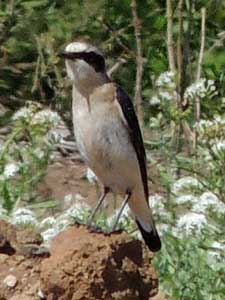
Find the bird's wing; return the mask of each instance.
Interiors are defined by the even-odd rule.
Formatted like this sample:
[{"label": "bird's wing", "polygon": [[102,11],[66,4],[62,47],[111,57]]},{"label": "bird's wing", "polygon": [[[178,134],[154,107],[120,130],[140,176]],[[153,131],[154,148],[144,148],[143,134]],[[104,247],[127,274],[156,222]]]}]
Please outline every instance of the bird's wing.
[{"label": "bird's wing", "polygon": [[116,90],[116,99],[118,102],[122,111],[124,119],[125,119],[129,134],[131,142],[135,150],[137,157],[143,184],[145,195],[147,201],[148,203],[148,187],[147,178],[146,159],[146,155],[144,146],[141,132],[136,114],[132,102],[128,96],[123,90],[122,88],[118,86]]}]

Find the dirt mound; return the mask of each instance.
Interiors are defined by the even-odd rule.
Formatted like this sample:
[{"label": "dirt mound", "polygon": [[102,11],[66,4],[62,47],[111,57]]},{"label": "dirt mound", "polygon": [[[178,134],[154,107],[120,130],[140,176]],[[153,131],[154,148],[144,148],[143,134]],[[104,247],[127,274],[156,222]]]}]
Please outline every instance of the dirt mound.
[{"label": "dirt mound", "polygon": [[41,270],[41,288],[47,296],[48,300],[52,299],[65,300],[94,300],[109,299],[126,300],[146,300],[157,293],[157,288],[158,284],[156,275],[150,264],[153,255],[146,249],[140,241],[135,241],[125,233],[116,233],[109,235],[105,235],[101,233],[90,233],[86,227],[77,225],[70,228],[58,235],[53,242],[51,246],[51,256],[42,263]]},{"label": "dirt mound", "polygon": [[40,238],[37,232],[30,230],[20,230],[4,221],[0,221],[0,300],[38,300],[42,299],[53,300],[107,300],[113,299],[120,300],[146,300],[157,294],[158,281],[155,272],[150,263],[152,255],[140,241],[135,241],[125,233],[114,233],[110,235],[105,235],[102,233],[91,232],[84,226],[76,225],[69,228],[60,234],[52,241],[50,249],[50,257],[46,258],[49,253],[37,251],[42,247]]}]

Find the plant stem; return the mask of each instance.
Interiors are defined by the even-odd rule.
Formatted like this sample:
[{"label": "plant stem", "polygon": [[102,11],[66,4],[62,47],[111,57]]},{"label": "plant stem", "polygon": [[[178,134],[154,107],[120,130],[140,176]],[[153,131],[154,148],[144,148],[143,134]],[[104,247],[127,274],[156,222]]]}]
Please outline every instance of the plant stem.
[{"label": "plant stem", "polygon": [[[206,24],[205,26],[206,20],[206,9],[204,6],[201,10],[201,44],[200,48],[198,64],[196,78],[196,82],[198,82],[200,80],[201,76],[203,59],[204,55],[205,43],[205,36]],[[197,124],[200,120],[201,109],[200,104],[200,98],[198,97],[196,97],[195,104],[195,120]],[[195,128],[194,137],[194,144],[193,146],[196,150],[198,137],[197,131]]]},{"label": "plant stem", "polygon": [[172,5],[171,0],[167,0],[167,6],[166,10],[167,18],[167,50],[168,54],[169,66],[170,70],[174,72],[176,71],[175,68],[174,52],[173,43],[173,18]]},{"label": "plant stem", "polygon": [[141,22],[138,16],[137,9],[137,4],[136,0],[132,0],[131,3],[132,12],[133,18],[133,23],[135,34],[136,44],[137,48],[136,59],[136,75],[135,96],[135,103],[137,111],[137,113],[140,123],[141,129],[143,126],[143,120],[142,99],[142,87],[143,67],[143,55],[142,51],[141,34]]},{"label": "plant stem", "polygon": [[17,128],[9,137],[3,146],[3,148],[0,154],[0,161],[2,160],[4,156],[10,145],[18,134],[24,129],[20,128]]}]

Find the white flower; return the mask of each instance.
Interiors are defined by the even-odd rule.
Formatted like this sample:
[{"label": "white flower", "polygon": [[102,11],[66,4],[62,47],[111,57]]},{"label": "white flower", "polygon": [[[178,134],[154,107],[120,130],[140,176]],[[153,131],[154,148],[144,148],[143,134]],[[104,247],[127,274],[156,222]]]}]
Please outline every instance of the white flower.
[{"label": "white flower", "polygon": [[156,96],[153,96],[150,100],[150,104],[152,105],[156,105],[160,103],[160,99]]},{"label": "white flower", "polygon": [[215,82],[213,81],[215,80],[208,80],[208,84],[209,86],[213,86]]},{"label": "white flower", "polygon": [[12,213],[11,219],[11,223],[15,225],[20,224],[30,224],[37,225],[37,220],[35,214],[31,210],[24,208],[18,208],[17,210]]},{"label": "white flower", "polygon": [[193,211],[197,212],[204,213],[207,211],[205,210],[211,209],[216,212],[221,213],[225,213],[225,204],[222,203],[217,197],[217,196],[210,192],[205,192],[200,196],[199,200],[193,207]]},{"label": "white flower", "polygon": [[206,225],[207,224],[207,220],[205,216],[203,214],[191,213],[191,212],[182,216],[178,219],[177,224],[178,229],[183,230],[188,234],[193,232],[194,231],[200,232]]},{"label": "white flower", "polygon": [[219,142],[214,144],[212,148],[212,150],[216,153],[223,151],[225,151],[225,141],[219,141]]},{"label": "white flower", "polygon": [[153,118],[150,118],[150,125],[149,123],[150,128],[158,128],[160,125],[160,119],[155,117],[151,117]]},{"label": "white flower", "polygon": [[12,120],[17,121],[15,120],[23,119],[27,119],[32,117],[33,115],[33,113],[31,109],[26,107],[24,107],[22,108],[15,113],[12,117]]},{"label": "white flower", "polygon": [[64,220],[63,216],[61,217],[56,219],[56,223],[55,223],[54,227],[56,230],[56,231],[60,232],[64,230],[70,225],[71,225],[72,221],[71,219],[65,218]]},{"label": "white flower", "polygon": [[61,135],[60,132],[54,130],[50,130],[47,134],[46,137],[49,142],[54,144],[55,143],[60,143],[64,140],[63,139]]},{"label": "white flower", "polygon": [[213,242],[211,246],[212,250],[208,251],[208,257],[207,255],[208,263],[211,265],[216,269],[217,266],[213,264],[216,262],[224,262],[225,264],[225,254],[224,256],[225,250],[225,244],[223,244],[219,242],[215,241],[216,242]]},{"label": "white flower", "polygon": [[149,204],[152,209],[153,213],[160,216],[165,216],[167,215],[167,211],[165,209],[164,202],[163,204],[164,199],[163,197],[157,194],[155,194],[150,196],[149,197]]},{"label": "white flower", "polygon": [[73,199],[73,195],[71,194],[69,194],[65,196],[64,199],[65,204],[71,204],[71,203]]},{"label": "white flower", "polygon": [[220,116],[215,116],[214,120],[216,120],[213,122],[220,124],[221,125],[225,125],[225,118]]},{"label": "white flower", "polygon": [[174,79],[175,75],[174,73],[170,71],[167,71],[161,74],[160,75],[156,81],[156,86],[158,87],[175,88],[175,86]]},{"label": "white flower", "polygon": [[42,159],[43,158],[45,154],[44,151],[38,148],[37,148],[33,151],[34,157],[35,155],[38,159]]},{"label": "white flower", "polygon": [[54,127],[55,127],[60,123],[61,119],[57,112],[54,112],[49,109],[45,109],[47,110],[42,110],[38,112],[33,116],[32,123],[33,125],[37,125],[48,124]]},{"label": "white flower", "polygon": [[57,228],[50,228],[45,231],[41,233],[41,235],[45,243],[47,243],[52,239],[59,233],[56,229]]},{"label": "white flower", "polygon": [[189,189],[193,187],[198,188],[200,184],[198,180],[196,178],[189,176],[187,176],[179,179],[173,184],[172,189],[172,193],[176,194],[176,195],[183,192],[185,189]]},{"label": "white flower", "polygon": [[14,163],[10,163],[6,164],[4,169],[3,174],[6,179],[9,179],[11,177],[15,176],[15,175],[18,171],[19,169],[19,165],[18,165]]},{"label": "white flower", "polygon": [[94,172],[89,168],[87,168],[86,176],[87,180],[91,183],[99,181],[98,180],[98,179]]},{"label": "white flower", "polygon": [[210,89],[210,91],[215,91],[216,89],[216,87],[215,86],[211,86]]},{"label": "white flower", "polygon": [[220,155],[221,152],[225,150],[225,118],[219,116],[215,116],[214,119],[210,120],[203,120],[196,124],[195,127],[197,128],[200,138],[200,139],[203,144],[207,142],[207,144],[211,145],[211,149],[216,155]]},{"label": "white flower", "polygon": [[187,88],[184,94],[184,98],[187,99],[193,99],[196,97],[203,98],[207,97],[211,98],[216,95],[217,95],[216,87],[213,80],[200,79],[199,81],[193,84]]},{"label": "white flower", "polygon": [[162,99],[170,101],[171,99],[172,101],[173,96],[172,98],[171,94],[165,91],[161,91],[160,90],[159,95]]},{"label": "white flower", "polygon": [[225,251],[225,244],[221,244],[221,243],[215,241],[215,242],[212,243],[211,247],[219,249]]},{"label": "white flower", "polygon": [[13,212],[12,215],[13,217],[23,215],[28,215],[35,216],[35,213],[29,209],[25,208],[19,208]]},{"label": "white flower", "polygon": [[44,219],[43,219],[39,225],[40,228],[43,229],[41,228],[45,229],[43,228],[53,227],[56,223],[56,219],[53,217],[48,217]]},{"label": "white flower", "polygon": [[198,198],[191,194],[185,194],[187,195],[182,195],[178,197],[175,199],[176,203],[180,205],[185,204],[189,204],[187,203],[194,204],[198,202]]},{"label": "white flower", "polygon": [[200,132],[204,132],[205,130],[206,129],[214,125],[214,123],[212,121],[208,120],[200,120],[199,122],[195,124],[195,126],[198,130]]},{"label": "white flower", "polygon": [[90,210],[90,206],[82,201],[81,203],[81,201],[77,201],[76,203],[66,210],[62,216],[63,217],[76,217],[74,218],[79,217],[77,218],[81,217],[82,218],[85,212],[88,212],[86,211]]},{"label": "white flower", "polygon": [[165,233],[170,231],[171,228],[172,227],[167,224],[158,224],[157,226],[157,230],[160,236],[161,236]]}]

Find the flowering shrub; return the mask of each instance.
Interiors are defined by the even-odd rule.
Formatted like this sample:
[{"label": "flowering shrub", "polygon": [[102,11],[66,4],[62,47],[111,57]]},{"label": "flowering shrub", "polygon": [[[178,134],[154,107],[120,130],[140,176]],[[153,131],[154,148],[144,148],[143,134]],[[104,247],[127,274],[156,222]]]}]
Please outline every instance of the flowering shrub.
[{"label": "flowering shrub", "polygon": [[208,80],[204,78],[205,79],[200,79],[198,82],[193,84],[187,88],[184,94],[184,99],[189,100],[195,100],[197,96],[198,97],[202,99],[206,98],[210,98],[210,99],[217,95],[218,95],[218,90],[217,92],[215,84],[213,80]]},{"label": "flowering shrub", "polygon": [[174,90],[176,88],[175,79],[175,73],[170,71],[165,71],[167,72],[162,73],[158,78],[156,81],[156,87],[170,89]]},{"label": "flowering shrub", "polygon": [[[223,233],[224,229],[225,205],[215,194],[208,192],[199,193],[199,188],[201,185],[196,179],[189,176],[175,181],[171,188],[174,193],[170,199],[156,195],[150,197],[150,202],[152,205],[154,217],[157,221],[157,225],[162,239],[162,250],[155,256],[155,263],[160,277],[163,290],[167,294],[173,299],[205,299],[209,297],[216,300],[222,300],[225,283],[223,279],[225,258],[224,250],[225,244]],[[210,284],[212,280],[216,282],[216,289]]]},{"label": "flowering shrub", "polygon": [[216,116],[211,120],[202,120],[196,125],[199,136],[198,153],[200,160],[199,166],[200,165],[204,166],[204,172],[200,172],[204,185],[211,191],[212,191],[225,203],[225,146],[225,118],[220,117]]},{"label": "flowering shrub", "polygon": [[[168,104],[170,106],[172,103],[172,100],[176,100],[177,94],[175,90],[176,88],[175,78],[175,74],[172,72],[167,71],[167,72],[162,73],[156,81],[155,84],[157,88],[157,94],[153,96],[150,100],[150,104],[153,105],[158,105],[164,107],[164,103],[168,108]],[[169,104],[166,102],[171,102]]]},{"label": "flowering shrub", "polygon": [[32,102],[28,102],[27,106],[16,112],[12,117],[12,131],[8,136],[3,146],[0,151],[0,178],[0,205],[4,208],[10,211],[22,201],[33,201],[37,196],[35,192],[35,188],[37,184],[41,179],[45,173],[46,168],[51,156],[51,154],[55,144],[59,141],[60,137],[55,135],[55,129],[61,119],[57,113],[48,109],[44,109],[39,105]]},{"label": "flowering shrub", "polygon": [[[160,186],[164,186],[166,192],[165,196],[153,195],[149,199],[157,226],[163,242],[162,250],[155,256],[155,263],[160,274],[163,290],[172,299],[205,299],[222,300],[224,296],[225,284],[224,278],[225,248],[224,231],[225,209],[225,125],[224,116],[214,107],[223,102],[218,98],[219,93],[213,80],[202,79],[186,88],[182,101],[187,104],[188,108],[183,110],[178,107],[179,99],[176,90],[176,75],[171,72],[164,72],[155,82],[156,90],[149,103],[154,113],[149,122],[149,126],[152,131],[151,140],[147,144],[151,149],[151,164],[156,167],[159,173]],[[197,146],[195,152],[187,147],[187,135],[184,135],[183,126],[185,122],[192,132],[197,131]],[[200,122],[196,124],[195,115],[195,104],[197,99],[201,102],[202,113]],[[210,282],[215,282],[216,288]]]}]

